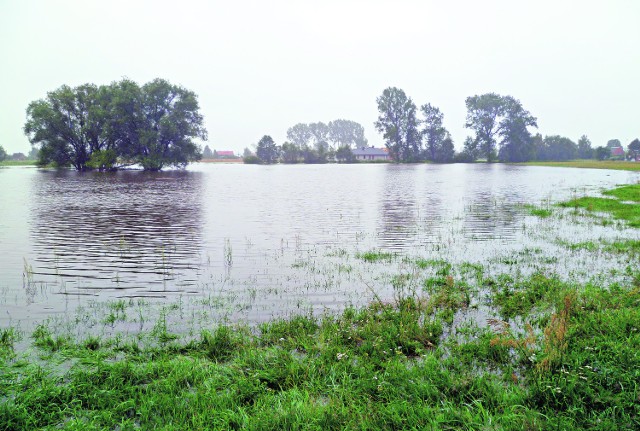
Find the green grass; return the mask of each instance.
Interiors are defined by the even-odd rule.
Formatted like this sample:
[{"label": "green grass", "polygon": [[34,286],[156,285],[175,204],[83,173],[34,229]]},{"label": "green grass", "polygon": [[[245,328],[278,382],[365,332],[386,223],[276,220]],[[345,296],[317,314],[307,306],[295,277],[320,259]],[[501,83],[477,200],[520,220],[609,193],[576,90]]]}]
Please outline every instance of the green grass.
[{"label": "green grass", "polygon": [[521,165],[536,166],[559,167],[581,168],[602,169],[637,171],[640,171],[640,163],[635,162],[617,161],[609,161],[607,160],[603,161],[589,159],[585,160],[576,160],[560,162],[553,162],[537,161],[522,163],[518,163]]},{"label": "green grass", "polygon": [[532,205],[528,204],[523,207],[528,210],[529,214],[543,218],[545,218],[550,217],[553,213],[551,209],[549,208],[545,208],[539,207]]},{"label": "green grass", "polygon": [[5,166],[37,166],[37,161],[33,160],[26,160],[22,161],[12,160],[5,160],[0,162],[0,167]]},{"label": "green grass", "polygon": [[589,213],[609,213],[614,219],[626,221],[630,227],[640,227],[640,206],[638,205],[622,202],[616,199],[593,197],[582,197],[558,204],[562,207],[579,209],[580,208],[585,210]]},{"label": "green grass", "polygon": [[[34,346],[45,361],[31,360],[25,354],[0,362],[0,429],[306,429],[312,430],[371,429],[637,429],[640,425],[640,354],[640,290],[634,285],[569,287],[553,277],[535,275],[513,287],[514,280],[502,280],[495,299],[527,322],[526,329],[518,330],[505,321],[493,320],[486,327],[460,327],[456,337],[443,337],[445,324],[426,297],[406,297],[392,304],[375,303],[363,308],[349,308],[338,316],[300,316],[264,323],[255,330],[242,326],[218,326],[191,340],[178,338],[159,344],[92,338],[81,341],[56,337],[44,326],[33,332]],[[533,324],[527,311],[536,302],[545,316]],[[508,284],[511,292],[532,292],[521,297],[523,305],[501,293]],[[435,307],[459,307],[444,300]]]},{"label": "green grass", "polygon": [[371,251],[360,253],[355,257],[357,257],[367,262],[390,261],[397,257],[394,253],[379,251],[375,251]]}]

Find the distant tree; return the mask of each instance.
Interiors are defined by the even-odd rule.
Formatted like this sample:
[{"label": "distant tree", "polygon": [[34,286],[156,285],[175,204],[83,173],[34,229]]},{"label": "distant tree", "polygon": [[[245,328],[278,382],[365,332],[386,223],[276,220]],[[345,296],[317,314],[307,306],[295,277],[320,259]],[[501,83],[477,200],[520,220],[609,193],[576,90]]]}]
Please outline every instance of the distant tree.
[{"label": "distant tree", "polygon": [[246,164],[258,164],[261,162],[259,158],[256,155],[252,154],[248,154],[250,155],[245,155],[243,158],[243,163]]},{"label": "distant tree", "polygon": [[578,154],[578,145],[568,138],[556,135],[551,136],[546,136],[543,141],[543,146],[542,151],[538,156],[540,160],[557,161],[561,161],[572,160],[576,158]]},{"label": "distant tree", "polygon": [[465,163],[472,162],[476,161],[480,155],[480,151],[477,139],[471,137],[467,137],[464,142],[463,146],[463,150],[459,157],[457,157],[457,160],[464,160]]},{"label": "distant tree", "polygon": [[254,155],[254,153],[247,147],[245,147],[243,153],[243,157],[245,158]]},{"label": "distant tree", "polygon": [[320,142],[328,142],[329,138],[329,128],[327,124],[320,122],[315,123],[310,123],[308,126],[313,142],[316,144]]},{"label": "distant tree", "polygon": [[294,144],[289,142],[284,142],[281,147],[281,158],[284,163],[289,163],[289,164],[298,162],[301,154],[300,148]]},{"label": "distant tree", "polygon": [[423,117],[421,134],[425,143],[426,159],[440,163],[452,161],[455,153],[452,140],[448,131],[443,126],[443,114],[438,108],[429,104],[426,104],[420,107]]},{"label": "distant tree", "polygon": [[335,153],[336,160],[340,162],[351,163],[355,161],[355,157],[350,146],[348,145],[343,145],[338,148]]},{"label": "distant tree", "polygon": [[[490,162],[495,161],[498,155],[505,161],[524,161],[533,157],[533,148],[528,127],[537,127],[536,120],[528,111],[524,110],[519,101],[510,96],[503,96],[493,93],[487,93],[466,98],[467,114],[465,126],[475,131],[474,139],[478,153]],[[499,143],[501,152],[496,151]]]},{"label": "distant tree", "polygon": [[287,130],[287,140],[295,145],[300,149],[304,147],[305,145],[309,145],[313,136],[308,124],[298,123]]},{"label": "distant tree", "polygon": [[611,153],[610,149],[604,146],[600,146],[595,148],[594,152],[595,154],[595,158],[598,160],[604,160],[609,158]]},{"label": "distant tree", "polygon": [[455,155],[455,149],[453,141],[447,131],[447,135],[442,142],[436,153],[436,157],[435,161],[439,163],[450,163],[454,161]]},{"label": "distant tree", "polygon": [[0,145],[0,162],[4,161],[7,157],[7,153],[4,148]]},{"label": "distant tree", "polygon": [[32,146],[32,147],[28,155],[28,159],[31,160],[38,160],[39,158],[39,148],[36,146]]},{"label": "distant tree", "polygon": [[636,137],[628,146],[628,150],[630,154],[634,159],[638,157],[640,154],[640,140]]},{"label": "distant tree", "polygon": [[279,155],[279,149],[272,138],[268,135],[264,135],[260,140],[257,145],[256,154],[259,160],[263,163],[269,164],[276,163],[278,159]]},{"label": "distant tree", "polygon": [[203,151],[202,158],[205,159],[213,159],[214,157],[214,155],[212,151],[208,145],[206,145]]},{"label": "distant tree", "polygon": [[535,148],[533,138],[527,127],[537,127],[536,119],[527,111],[525,111],[519,101],[509,96],[503,97],[504,109],[504,117],[500,124],[499,137],[499,148],[498,157],[500,161],[507,162],[523,162],[531,160],[535,158]]},{"label": "distant tree", "polygon": [[592,147],[592,143],[591,142],[586,135],[582,135],[578,141],[578,158],[583,159],[590,159],[594,157],[594,151]]},{"label": "distant tree", "polygon": [[339,119],[329,122],[328,127],[329,129],[328,138],[335,148],[348,147],[350,148],[366,146],[368,142],[364,135],[364,127],[358,123],[350,120]]},{"label": "distant tree", "polygon": [[395,87],[389,87],[383,91],[382,95],[376,99],[379,113],[378,120],[374,123],[377,130],[382,133],[391,158],[395,161],[400,162],[408,162],[418,160],[420,153],[421,142],[416,115],[416,106],[410,98],[406,96],[403,90]]}]

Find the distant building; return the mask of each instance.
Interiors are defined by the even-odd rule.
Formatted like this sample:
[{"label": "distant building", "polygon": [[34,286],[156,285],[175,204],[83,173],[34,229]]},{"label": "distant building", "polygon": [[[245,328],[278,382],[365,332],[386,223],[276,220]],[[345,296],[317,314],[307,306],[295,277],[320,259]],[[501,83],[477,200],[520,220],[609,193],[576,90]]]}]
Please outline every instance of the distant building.
[{"label": "distant building", "polygon": [[352,152],[356,160],[379,161],[389,160],[389,156],[387,148],[362,147],[352,150]]},{"label": "distant building", "polygon": [[222,150],[220,151],[215,151],[214,153],[214,157],[217,158],[221,159],[230,158],[237,158],[237,157],[233,151]]},{"label": "distant building", "polygon": [[27,160],[27,158],[24,153],[18,152],[20,153],[13,153],[10,157],[11,160],[18,161],[23,161]]},{"label": "distant building", "polygon": [[611,150],[611,158],[619,158],[623,159],[625,157],[625,153],[623,147],[619,146],[617,147],[612,147]]}]

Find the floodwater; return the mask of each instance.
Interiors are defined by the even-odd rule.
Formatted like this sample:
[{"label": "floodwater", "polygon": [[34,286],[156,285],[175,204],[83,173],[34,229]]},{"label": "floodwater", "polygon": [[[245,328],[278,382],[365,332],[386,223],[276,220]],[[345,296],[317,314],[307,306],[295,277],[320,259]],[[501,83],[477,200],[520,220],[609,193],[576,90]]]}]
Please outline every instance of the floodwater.
[{"label": "floodwater", "polygon": [[587,277],[594,263],[563,255],[555,239],[575,242],[591,238],[614,238],[638,235],[633,231],[587,223],[540,219],[529,215],[523,204],[548,206],[555,202],[640,180],[638,172],[498,165],[314,165],[266,166],[227,164],[196,164],[187,170],[152,173],[129,171],[110,173],[42,170],[16,167],[0,169],[0,327],[21,322],[32,322],[68,313],[91,302],[133,298],[161,304],[171,302],[220,304],[228,319],[255,322],[304,310],[335,310],[370,300],[373,294],[392,295],[386,275],[402,270],[403,260],[373,264],[358,258],[358,253],[376,250],[412,257],[501,266],[501,257],[532,250],[543,256],[551,271]]}]

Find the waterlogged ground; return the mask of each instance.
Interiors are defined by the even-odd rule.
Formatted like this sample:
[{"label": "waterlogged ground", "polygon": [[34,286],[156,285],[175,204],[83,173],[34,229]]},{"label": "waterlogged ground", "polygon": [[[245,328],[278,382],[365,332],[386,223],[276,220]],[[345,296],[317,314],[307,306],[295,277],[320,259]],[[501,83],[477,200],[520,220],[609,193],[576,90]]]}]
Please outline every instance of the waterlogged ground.
[{"label": "waterlogged ground", "polygon": [[[125,172],[113,174],[40,171],[30,168],[0,169],[1,189],[10,191],[0,212],[0,323],[28,328],[43,319],[85,321],[87,327],[98,326],[107,303],[118,303],[156,315],[168,306],[180,308],[180,315],[169,320],[193,322],[219,320],[254,323],[302,312],[341,311],[346,305],[365,305],[377,296],[386,300],[394,297],[398,274],[411,279],[406,283],[414,287],[427,272],[438,272],[438,267],[416,267],[415,261],[447,261],[457,277],[461,265],[481,267],[483,275],[528,275],[542,271],[580,282],[599,277],[616,278],[624,276],[625,257],[609,253],[587,253],[568,244],[638,238],[637,232],[621,223],[579,216],[570,210],[559,211],[552,217],[539,217],[534,213],[552,208],[555,203],[640,179],[639,173],[521,166],[448,165],[278,166],[199,165],[186,172],[145,173]],[[117,330],[139,330],[140,324],[116,318]],[[388,258],[368,262],[360,256],[370,252],[388,254]],[[479,308],[477,319],[483,319],[492,312]]]},{"label": "waterlogged ground", "polygon": [[[30,330],[15,324],[0,330],[0,429],[336,429],[494,429],[498,430],[595,429],[640,429],[640,238],[640,185],[604,190],[589,187],[588,196],[573,189],[562,202],[549,199],[512,206],[494,201],[496,211],[510,213],[515,229],[493,229],[494,237],[463,229],[468,213],[443,219],[452,231],[408,247],[381,246],[380,234],[359,233],[352,244],[335,242],[307,244],[302,239],[263,255],[263,267],[256,267],[253,283],[239,282],[235,275],[237,254],[231,240],[225,241],[222,278],[210,281],[218,288],[162,300],[136,297],[84,302],[67,316],[53,315]],[[37,288],[35,270],[25,269],[25,289]],[[426,237],[417,226],[407,238]],[[267,311],[286,318],[264,319]]]}]

